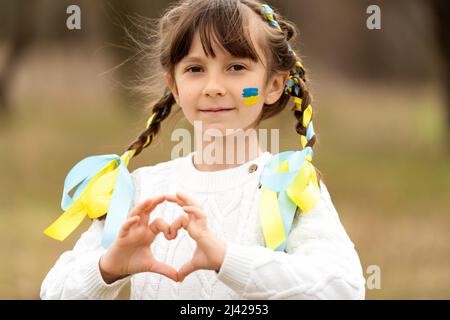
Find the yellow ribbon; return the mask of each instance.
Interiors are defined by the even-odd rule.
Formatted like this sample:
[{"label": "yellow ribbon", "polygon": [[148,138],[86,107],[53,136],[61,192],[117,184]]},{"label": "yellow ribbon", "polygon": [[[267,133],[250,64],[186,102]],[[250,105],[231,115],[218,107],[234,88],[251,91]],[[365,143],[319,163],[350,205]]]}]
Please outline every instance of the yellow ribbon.
[{"label": "yellow ribbon", "polygon": [[[312,149],[308,146],[306,149],[296,152],[290,151],[281,153],[275,156],[265,167],[261,178],[262,186],[260,197],[260,220],[267,248],[275,250],[284,250],[287,243],[287,235],[291,227],[292,222],[297,206],[305,213],[316,207],[320,197],[320,191],[315,170],[310,161]],[[274,164],[280,162],[276,167],[275,174],[273,172]],[[288,167],[290,162],[293,168]]]},{"label": "yellow ribbon", "polygon": [[[98,218],[106,214],[108,210],[119,170],[119,163],[116,159],[111,161],[92,178],[76,200],[70,206],[66,211],[47,228],[44,232],[47,236],[57,240],[62,241],[78,227],[86,216],[92,219]],[[136,150],[132,150],[124,153],[120,158],[127,167],[129,162]]]}]

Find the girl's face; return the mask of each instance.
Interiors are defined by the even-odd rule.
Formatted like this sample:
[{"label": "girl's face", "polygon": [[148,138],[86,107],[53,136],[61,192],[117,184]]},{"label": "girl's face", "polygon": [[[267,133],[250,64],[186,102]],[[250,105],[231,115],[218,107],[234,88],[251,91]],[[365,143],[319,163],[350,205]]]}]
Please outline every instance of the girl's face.
[{"label": "girl's face", "polygon": [[[213,48],[216,58],[207,57],[202,47],[199,34],[196,32],[189,53],[175,66],[175,83],[171,82],[170,77],[166,79],[178,104],[182,109],[185,116],[192,125],[196,121],[201,121],[203,131],[210,129],[218,129],[221,135],[227,134],[225,129],[243,129],[256,128],[258,116],[260,115],[264,103],[271,104],[277,101],[283,92],[285,82],[289,74],[277,75],[265,86],[267,60],[254,39],[258,53],[264,62],[264,66],[260,61],[255,62],[250,59],[234,57],[213,43]],[[207,110],[219,108],[228,110],[217,112]]]}]

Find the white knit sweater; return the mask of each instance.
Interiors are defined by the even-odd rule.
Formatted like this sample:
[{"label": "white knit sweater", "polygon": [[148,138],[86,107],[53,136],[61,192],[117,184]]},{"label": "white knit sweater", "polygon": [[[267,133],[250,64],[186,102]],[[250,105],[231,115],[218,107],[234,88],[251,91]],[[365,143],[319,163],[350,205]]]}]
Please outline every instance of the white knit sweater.
[{"label": "white knit sweater", "polygon": [[[219,273],[211,270],[198,270],[186,277],[183,282],[177,283],[163,276],[153,273],[139,273],[117,281],[109,285],[104,282],[99,271],[99,258],[105,250],[100,246],[104,221],[95,220],[77,242],[74,248],[61,255],[42,283],[40,295],[42,299],[115,299],[125,283],[131,280],[131,299],[365,299],[365,284],[360,261],[354,247],[340,221],[325,185],[321,183],[321,196],[318,206],[309,212],[300,214],[294,221],[288,240],[286,252],[276,252],[264,247],[264,240],[259,220],[258,204],[259,190],[258,185],[263,166],[273,156],[267,151],[256,159],[234,168],[211,172],[198,171],[192,163],[192,153],[185,157],[137,169],[132,174],[136,190],[133,206],[148,198],[163,194],[173,194],[177,191],[183,191],[199,202],[208,216],[208,226],[217,236],[227,242],[227,248],[223,264]],[[152,251],[157,259],[178,268],[192,256],[196,244],[182,228],[176,239],[169,241],[160,233],[152,245]],[[164,202],[151,213],[151,220],[161,216],[170,224],[183,210],[174,203]],[[257,163],[257,170],[253,172],[248,168]]]}]

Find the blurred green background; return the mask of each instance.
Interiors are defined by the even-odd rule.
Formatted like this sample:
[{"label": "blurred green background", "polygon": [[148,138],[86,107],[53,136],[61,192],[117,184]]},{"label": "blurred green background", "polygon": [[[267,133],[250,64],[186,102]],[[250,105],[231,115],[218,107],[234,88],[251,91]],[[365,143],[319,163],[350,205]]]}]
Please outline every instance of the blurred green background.
[{"label": "blurred green background", "polygon": [[[341,220],[357,249],[365,272],[370,265],[380,266],[382,288],[366,290],[367,299],[450,299],[450,141],[449,100],[450,48],[449,33],[450,11],[448,1],[403,0],[391,1],[330,0],[269,1],[298,26],[300,31],[298,46],[309,76],[309,85],[313,94],[314,121],[318,140],[315,149],[315,164],[321,171]],[[130,25],[126,15],[158,18],[169,1],[64,1],[50,0],[16,1],[0,0],[0,182],[0,299],[38,299],[41,282],[62,252],[71,249],[80,235],[90,225],[88,220],[62,244],[47,237],[41,232],[62,213],[60,204],[64,178],[73,165],[88,155],[122,153],[130,142],[146,127],[148,101],[131,93],[127,88],[146,66],[136,64],[122,28]],[[170,159],[170,150],[176,143],[169,140],[173,128],[189,126],[180,115],[162,123],[163,136],[129,164],[130,170]],[[287,108],[282,114],[263,123],[263,128],[280,128],[281,151],[299,148],[299,140],[294,129],[294,118]],[[81,30],[68,30],[66,8],[73,3],[81,8]],[[381,8],[381,30],[368,30],[366,8],[373,3]],[[126,299],[130,287],[126,287],[119,298]]]}]

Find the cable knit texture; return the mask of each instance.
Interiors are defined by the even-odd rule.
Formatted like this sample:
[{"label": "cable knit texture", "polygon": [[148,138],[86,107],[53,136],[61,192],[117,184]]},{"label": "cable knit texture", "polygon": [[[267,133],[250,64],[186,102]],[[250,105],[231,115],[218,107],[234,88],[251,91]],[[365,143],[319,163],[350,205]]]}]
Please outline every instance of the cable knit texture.
[{"label": "cable knit texture", "polygon": [[[199,270],[191,274],[181,283],[177,283],[163,276],[153,273],[138,273],[108,285],[103,280],[98,267],[99,258],[105,251],[101,246],[101,239],[104,222],[95,220],[77,242],[74,248],[61,255],[42,283],[40,295],[42,299],[115,299],[126,282],[131,281],[131,299],[365,299],[365,283],[359,258],[351,241],[341,223],[325,185],[321,181],[321,197],[317,207],[296,217],[289,235],[285,252],[276,252],[264,247],[264,240],[259,219],[258,202],[260,190],[258,186],[263,167],[272,156],[268,151],[254,160],[234,168],[211,172],[200,171],[194,167],[191,153],[187,156],[135,170],[132,175],[136,191],[133,202],[133,206],[148,198],[163,194],[173,194],[177,191],[185,192],[199,202],[208,216],[208,226],[219,238],[226,241],[227,247],[224,261],[219,273],[211,270]],[[152,245],[152,251],[157,259],[173,266],[177,269],[191,257],[195,248],[195,243],[184,230],[180,230],[177,238],[168,242],[160,233]],[[151,213],[151,220],[161,217],[170,223],[183,212],[176,203],[164,202]],[[253,163],[257,165],[256,172],[248,169]]]}]

